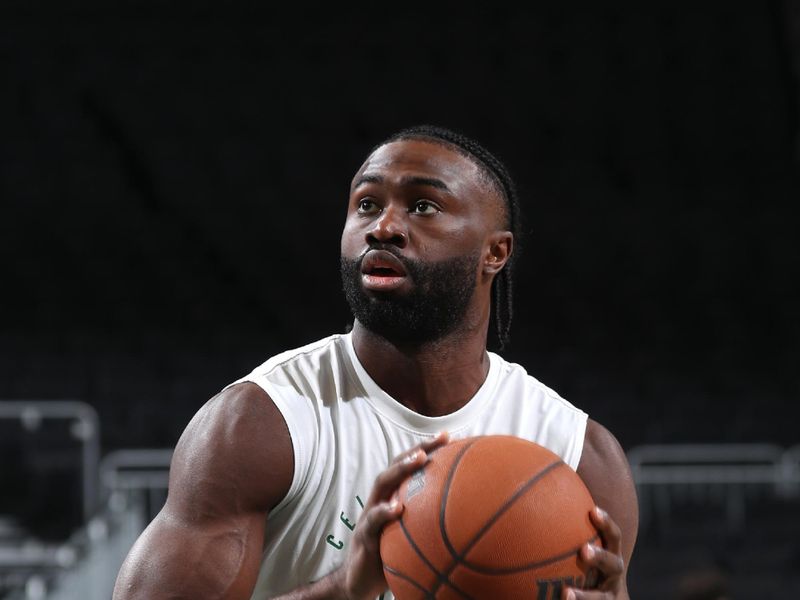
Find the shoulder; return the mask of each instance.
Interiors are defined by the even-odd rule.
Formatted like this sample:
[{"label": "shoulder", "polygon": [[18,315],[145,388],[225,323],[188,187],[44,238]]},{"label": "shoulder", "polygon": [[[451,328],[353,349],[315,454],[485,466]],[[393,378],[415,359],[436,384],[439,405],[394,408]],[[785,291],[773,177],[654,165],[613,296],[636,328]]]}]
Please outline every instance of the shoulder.
[{"label": "shoulder", "polygon": [[197,505],[199,501],[207,500],[209,513],[225,512],[228,502],[245,510],[267,511],[280,501],[289,489],[293,473],[293,456],[291,439],[283,417],[265,391],[253,383],[241,383],[229,387],[208,401],[195,415],[186,428],[175,448],[170,473],[169,503],[186,501]]},{"label": "shoulder", "polygon": [[621,471],[621,475],[626,474],[630,477],[630,472],[624,451],[615,436],[607,428],[590,418],[587,423],[584,445],[584,451],[579,468],[592,471],[602,468],[612,467],[614,471]]},{"label": "shoulder", "polygon": [[580,456],[580,444],[583,440],[583,432],[588,416],[585,412],[563,397],[556,391],[532,375],[520,364],[508,361],[497,354],[489,353],[492,363],[492,369],[497,372],[497,385],[498,396],[506,398],[515,405],[521,404],[529,404],[534,410],[536,419],[541,419],[541,414],[549,414],[548,422],[560,423],[570,429],[575,428],[579,429],[579,437],[578,456]]},{"label": "shoulder", "polygon": [[263,379],[279,379],[286,376],[291,376],[290,371],[294,374],[305,372],[309,368],[313,370],[321,366],[335,362],[336,358],[346,353],[346,346],[349,342],[348,334],[334,334],[306,345],[282,352],[273,356],[257,367],[247,376],[237,381],[236,383],[246,380]]},{"label": "shoulder", "polygon": [[623,552],[628,561],[633,549],[638,529],[638,503],[634,481],[625,452],[614,435],[602,425],[593,420],[588,419],[582,456],[577,471],[589,489],[596,504],[608,512],[620,527],[623,533]]},{"label": "shoulder", "polygon": [[511,386],[526,392],[526,395],[537,395],[555,404],[559,404],[568,409],[583,413],[583,411],[561,396],[558,392],[529,373],[525,367],[518,363],[512,362],[493,352],[488,352],[493,366],[497,368],[500,386]]},{"label": "shoulder", "polygon": [[500,386],[511,386],[526,392],[527,395],[536,395],[572,410],[583,412],[571,403],[563,398],[559,393],[529,373],[525,367],[518,363],[512,362],[493,352],[488,352],[493,366],[497,368]]},{"label": "shoulder", "polygon": [[560,395],[556,391],[528,373],[524,367],[493,353],[489,353],[492,363],[488,388],[491,389],[494,420],[506,429],[510,427],[517,435],[531,440],[550,449],[557,454],[573,469],[577,469],[584,448],[584,438],[588,415]]}]

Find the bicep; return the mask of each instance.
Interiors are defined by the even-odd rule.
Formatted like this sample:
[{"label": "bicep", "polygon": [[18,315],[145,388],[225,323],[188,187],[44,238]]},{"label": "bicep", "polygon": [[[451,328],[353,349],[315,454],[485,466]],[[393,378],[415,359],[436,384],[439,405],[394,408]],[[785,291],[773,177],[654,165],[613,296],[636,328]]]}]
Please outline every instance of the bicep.
[{"label": "bicep", "polygon": [[167,501],[163,509],[136,542],[120,572],[115,590],[115,600],[146,598],[248,598],[257,577],[263,545],[265,524],[267,513],[287,492],[293,475],[293,454],[291,442],[285,422],[274,404],[262,390],[250,384],[235,387],[211,400],[195,415],[177,444],[170,469],[170,480]]},{"label": "bicep", "polygon": [[141,535],[127,557],[118,577],[114,594],[114,600],[175,598],[248,598],[254,586],[260,560],[264,528],[264,516],[256,514],[240,515],[223,520],[210,520],[203,524],[190,526],[179,516],[173,515],[166,506]]},{"label": "bicep", "polygon": [[596,504],[607,512],[621,529],[621,546],[625,565],[629,564],[633,552],[638,531],[639,512],[635,485],[625,453],[614,436],[598,423],[590,420],[587,429],[583,452],[577,471],[587,486]]}]

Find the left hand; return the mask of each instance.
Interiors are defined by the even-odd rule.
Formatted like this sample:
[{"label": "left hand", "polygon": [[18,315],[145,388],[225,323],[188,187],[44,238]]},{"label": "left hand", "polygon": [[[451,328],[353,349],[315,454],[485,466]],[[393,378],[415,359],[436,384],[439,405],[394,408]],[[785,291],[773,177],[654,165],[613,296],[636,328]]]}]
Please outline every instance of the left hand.
[{"label": "left hand", "polygon": [[603,542],[603,548],[587,543],[580,551],[580,558],[589,568],[597,571],[600,575],[597,585],[591,590],[581,590],[574,588],[565,588],[562,593],[562,600],[619,600],[628,598],[625,583],[625,567],[621,551],[621,531],[617,524],[601,508],[597,507],[590,512],[590,518],[597,529]]},{"label": "left hand", "polygon": [[448,434],[443,432],[397,457],[388,468],[378,475],[364,509],[357,522],[353,539],[342,566],[332,574],[332,585],[340,597],[350,600],[360,599],[367,600],[375,598],[388,588],[380,555],[380,539],[383,528],[387,523],[400,518],[404,507],[396,497],[396,493],[403,481],[425,465],[431,452],[448,442]]}]

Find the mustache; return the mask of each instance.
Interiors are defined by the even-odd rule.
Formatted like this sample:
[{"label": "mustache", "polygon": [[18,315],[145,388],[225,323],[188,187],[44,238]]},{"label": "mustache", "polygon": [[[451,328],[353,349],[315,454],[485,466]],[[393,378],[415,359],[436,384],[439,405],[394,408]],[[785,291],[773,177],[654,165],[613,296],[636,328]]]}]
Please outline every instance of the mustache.
[{"label": "mustache", "polygon": [[409,265],[412,264],[410,260],[402,256],[398,248],[393,245],[380,242],[375,242],[368,247],[356,258],[357,265],[360,267],[366,254],[370,251],[375,250],[385,251],[391,254],[401,262],[402,265],[408,269]]}]

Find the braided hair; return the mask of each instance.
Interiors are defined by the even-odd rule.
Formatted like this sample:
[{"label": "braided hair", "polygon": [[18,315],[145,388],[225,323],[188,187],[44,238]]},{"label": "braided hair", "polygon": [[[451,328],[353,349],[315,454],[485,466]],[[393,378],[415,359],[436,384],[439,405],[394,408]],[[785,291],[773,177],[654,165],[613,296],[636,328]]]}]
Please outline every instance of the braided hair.
[{"label": "braided hair", "polygon": [[[443,127],[431,125],[418,125],[399,131],[375,147],[375,149],[392,142],[410,139],[419,139],[447,146],[474,162],[499,192],[505,203],[505,226],[513,234],[516,246],[521,234],[520,221],[520,212],[515,185],[505,165],[495,156],[476,141],[462,134]],[[505,266],[497,275],[492,284],[492,291],[494,304],[493,323],[501,350],[510,340],[510,329],[513,313],[512,297],[513,287],[513,272],[515,252],[509,258]]]}]

